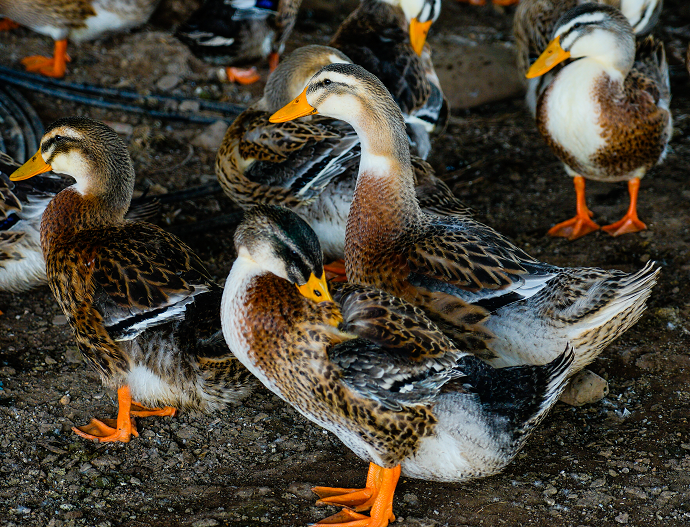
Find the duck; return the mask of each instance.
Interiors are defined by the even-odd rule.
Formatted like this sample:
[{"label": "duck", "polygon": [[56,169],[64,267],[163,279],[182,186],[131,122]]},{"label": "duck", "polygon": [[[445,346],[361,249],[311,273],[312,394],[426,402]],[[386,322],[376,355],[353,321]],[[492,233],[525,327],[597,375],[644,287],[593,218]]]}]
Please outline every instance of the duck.
[{"label": "duck", "polygon": [[[355,185],[360,153],[359,140],[354,130],[345,122],[319,116],[307,117],[286,123],[270,123],[269,117],[300,93],[310,78],[324,66],[335,63],[351,63],[350,59],[338,50],[327,46],[307,45],[292,51],[268,78],[263,97],[238,116],[226,132],[216,156],[215,171],[224,192],[244,210],[260,203],[284,206],[296,212],[316,231],[328,261],[344,259],[345,229]],[[422,208],[442,214],[467,214],[469,209],[456,198],[446,184],[436,177],[433,168],[420,158],[413,156],[415,191]],[[338,264],[330,264],[327,269],[339,274]]]},{"label": "duck", "polygon": [[496,231],[471,217],[441,216],[423,211],[415,198],[412,167],[402,114],[382,82],[359,65],[333,64],[324,67],[313,77],[299,96],[271,117],[272,122],[287,121],[301,116],[318,114],[345,121],[352,125],[360,138],[361,156],[355,191],[346,226],[345,265],[347,278],[352,282],[379,288],[423,308],[433,321],[454,340],[460,349],[472,351],[495,366],[548,363],[555,358],[554,351],[573,344],[575,358],[571,367],[574,374],[592,361],[608,344],[638,320],[660,272],[652,261],[635,273],[593,268],[562,268],[536,260]]},{"label": "duck", "polygon": [[573,240],[597,230],[601,227],[591,219],[592,213],[586,205],[585,179],[607,182],[627,182],[630,199],[628,210],[621,220],[601,228],[612,236],[638,232],[648,228],[637,215],[637,200],[641,180],[649,170],[665,158],[673,128],[673,121],[669,107],[671,94],[668,70],[663,43],[650,36],[636,43],[630,23],[620,11],[612,7],[594,4],[584,4],[565,13],[557,22],[552,41],[527,72],[527,78],[536,78],[566,59],[574,59],[559,71],[538,98],[536,112],[537,127],[551,149],[563,163],[567,174],[573,178],[577,197],[577,216],[553,226],[547,234]]},{"label": "duck", "polygon": [[325,275],[318,238],[310,226],[289,209],[261,204],[247,211],[234,236],[237,254],[224,289],[221,312],[223,335],[242,363],[271,391],[308,419],[335,434],[354,453],[369,464],[366,486],[360,490],[316,486],[317,503],[346,507],[340,512],[315,524],[320,525],[384,527],[395,520],[393,505],[395,487],[401,474],[431,481],[462,482],[499,473],[514,457],[557,399],[564,385],[573,355],[571,347],[559,351],[555,360],[546,365],[496,369],[455,346],[418,307],[376,288],[352,284],[337,284],[332,296]]},{"label": "duck", "polygon": [[439,16],[441,9],[441,0],[362,0],[359,5],[338,28],[329,45],[345,53],[353,62],[362,66],[381,80],[390,92],[404,114],[410,136],[416,154],[423,159],[427,158],[431,149],[431,136],[437,136],[444,131],[448,121],[450,108],[433,65],[431,51],[426,39],[429,29]]},{"label": "duck", "polygon": [[86,117],[66,117],[56,121],[46,128],[37,153],[10,176],[11,181],[22,181],[51,170],[72,177],[75,183],[57,194],[46,207],[41,219],[40,240],[45,261],[48,283],[73,332],[77,345],[87,364],[98,373],[104,385],[118,392],[118,419],[93,419],[88,425],[72,428],[79,436],[101,442],[127,442],[138,433],[133,416],[174,416],[178,408],[197,412],[209,412],[240,401],[252,391],[253,379],[224,343],[219,316],[223,289],[216,284],[197,255],[181,241],[156,225],[124,219],[133,194],[135,174],[127,148],[111,127]]},{"label": "duck", "polygon": [[261,77],[255,67],[247,68],[236,67],[268,58],[270,71],[274,71],[278,64],[286,43],[294,27],[302,0],[206,0],[176,32],[176,37],[190,48],[195,55],[212,64],[227,65],[223,70],[225,80],[245,85],[257,82]]},{"label": "duck", "polygon": [[28,71],[56,78],[64,77],[66,70],[66,63],[70,61],[67,51],[68,39],[77,42],[95,39],[107,34],[129,30],[145,24],[161,0],[0,0],[0,16],[4,17],[41,34],[52,37],[55,41],[53,57],[30,56],[23,59],[22,63]]},{"label": "duck", "polygon": [[[522,0],[516,10],[513,21],[513,30],[517,51],[517,65],[519,77],[524,80],[530,67],[547,47],[559,18],[569,10],[584,3],[593,3],[612,6],[618,8],[628,20],[636,36],[641,37],[650,33],[658,21],[663,5],[663,0]],[[563,66],[562,62],[549,72],[538,77],[527,80],[526,103],[533,116],[536,116],[536,107],[538,97],[552,80],[555,72]]]}]

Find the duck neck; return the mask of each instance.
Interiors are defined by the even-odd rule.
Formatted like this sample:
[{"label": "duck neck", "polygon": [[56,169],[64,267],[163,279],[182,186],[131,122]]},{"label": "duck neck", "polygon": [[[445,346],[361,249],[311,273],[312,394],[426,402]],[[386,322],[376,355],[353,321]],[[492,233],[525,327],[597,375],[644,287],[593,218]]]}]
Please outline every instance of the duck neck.
[{"label": "duck neck", "polygon": [[111,196],[84,195],[78,191],[76,185],[60,192],[48,205],[42,217],[41,226],[41,245],[45,257],[54,243],[58,238],[62,240],[70,240],[79,233],[89,229],[116,225],[123,222],[129,203],[125,206],[121,200],[112,201]]}]

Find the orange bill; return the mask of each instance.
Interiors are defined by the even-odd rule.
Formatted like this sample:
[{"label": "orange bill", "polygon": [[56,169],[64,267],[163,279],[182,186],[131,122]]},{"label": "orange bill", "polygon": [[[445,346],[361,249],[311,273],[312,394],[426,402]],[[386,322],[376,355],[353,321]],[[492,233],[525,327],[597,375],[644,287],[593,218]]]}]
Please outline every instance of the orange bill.
[{"label": "orange bill", "polygon": [[307,283],[297,287],[300,293],[307,298],[317,303],[328,301],[333,301],[333,300],[329,292],[325,273],[322,272],[321,278],[318,278],[312,273]]},{"label": "orange bill", "polygon": [[300,117],[317,113],[317,110],[310,105],[307,101],[306,94],[307,89],[306,86],[301,94],[291,102],[273,114],[269,119],[270,122],[275,123],[289,121]]},{"label": "orange bill", "polygon": [[40,149],[29,161],[28,161],[14,172],[9,178],[13,181],[19,181],[24,180],[45,172],[52,170],[52,167],[43,160]]},{"label": "orange bill", "polygon": [[563,50],[560,44],[560,35],[550,42],[546,49],[532,65],[526,75],[527,78],[533,78],[541,76],[549,71],[558,64],[571,57],[570,53]]},{"label": "orange bill", "polygon": [[413,49],[418,56],[422,56],[421,55],[428,32],[432,24],[431,20],[424,22],[419,22],[417,18],[413,18],[410,23],[409,29],[410,39],[410,43]]}]

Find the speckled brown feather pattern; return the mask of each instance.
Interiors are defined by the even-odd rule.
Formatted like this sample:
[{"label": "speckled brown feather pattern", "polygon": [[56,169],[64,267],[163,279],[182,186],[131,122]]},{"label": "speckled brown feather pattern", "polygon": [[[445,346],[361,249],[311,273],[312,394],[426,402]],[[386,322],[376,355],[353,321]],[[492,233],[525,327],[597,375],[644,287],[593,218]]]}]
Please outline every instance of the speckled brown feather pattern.
[{"label": "speckled brown feather pattern", "polygon": [[[251,309],[246,318],[254,323],[251,327],[247,327],[245,335],[250,345],[250,356],[256,364],[272,381],[281,386],[281,394],[284,399],[317,422],[330,422],[330,429],[342,427],[355,430],[378,454],[385,467],[393,467],[416,450],[419,438],[433,433],[435,419],[428,405],[411,405],[398,412],[389,411],[384,405],[352,391],[343,381],[344,372],[329,360],[331,349],[354,338],[333,329],[333,321],[339,318],[338,306],[329,303],[316,305],[301,296],[293,285],[272,275],[261,275],[253,280],[246,293],[245,302]],[[312,371],[320,371],[318,378]]]},{"label": "speckled brown feather pattern", "polygon": [[537,106],[537,124],[540,132],[559,159],[575,172],[590,179],[611,182],[628,180],[634,177],[640,178],[662,158],[670,137],[670,112],[665,108],[670,100],[670,93],[660,70],[666,67],[663,45],[651,36],[637,44],[636,63],[622,84],[612,80],[604,72],[597,80],[592,89],[592,97],[600,109],[598,122],[601,127],[601,137],[605,144],[588,159],[579,159],[551,136],[548,129],[547,101],[553,89],[553,84],[540,96]]},{"label": "speckled brown feather pattern", "polygon": [[363,0],[360,4],[339,27],[329,45],[340,50],[358,64],[379,77],[404,113],[409,114],[424,105],[432,91],[424,70],[424,65],[420,57],[416,55],[410,44],[406,20],[401,8],[376,0]]},{"label": "speckled brown feather pattern", "polygon": [[53,26],[57,28],[72,29],[84,27],[86,18],[97,15],[92,6],[93,0],[0,0],[0,14],[28,27],[41,26]]}]

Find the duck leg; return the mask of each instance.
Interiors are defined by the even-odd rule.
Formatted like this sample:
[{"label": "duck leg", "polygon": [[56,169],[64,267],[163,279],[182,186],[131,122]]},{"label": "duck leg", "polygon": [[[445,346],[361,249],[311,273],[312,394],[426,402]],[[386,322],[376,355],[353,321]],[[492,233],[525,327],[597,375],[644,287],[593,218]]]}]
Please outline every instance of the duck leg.
[{"label": "duck leg", "polygon": [[15,28],[20,27],[20,25],[12,20],[11,20],[7,18],[4,18],[0,20],[0,31],[7,31]]},{"label": "duck leg", "polygon": [[589,218],[594,214],[588,208],[586,204],[585,193],[585,179],[581,176],[576,176],[574,179],[577,201],[576,210],[576,216],[571,219],[558,224],[551,228],[548,232],[548,236],[559,237],[565,237],[570,240],[574,240],[598,229],[601,228]]},{"label": "duck leg", "polygon": [[612,224],[602,227],[602,229],[614,237],[622,234],[639,232],[647,229],[646,224],[639,220],[636,207],[640,182],[640,178],[633,178],[628,183],[628,187],[630,198],[630,202],[628,210],[622,219]]},{"label": "duck leg", "polygon": [[227,67],[225,69],[228,82],[235,82],[244,85],[248,85],[256,82],[261,79],[257,69],[253,67],[247,69],[232,67]]},{"label": "duck leg", "polygon": [[138,437],[134,416],[144,417],[153,415],[166,416],[175,416],[176,410],[168,406],[162,409],[148,409],[132,401],[129,386],[124,386],[118,389],[118,414],[117,419],[97,419],[93,418],[89,424],[81,427],[73,427],[72,430],[78,435],[87,439],[96,439],[100,442],[129,442],[132,436]]},{"label": "duck leg", "polygon": [[[392,511],[392,505],[394,493],[400,475],[401,469],[399,465],[391,469],[387,469],[370,462],[366,485],[364,489],[356,489],[321,487],[317,487],[312,490],[320,497],[316,504],[341,505],[347,507],[338,513],[316,523],[316,525],[328,525],[332,527],[385,527],[391,522],[395,521],[395,516]],[[371,509],[370,516],[359,514],[360,511],[365,511]]]},{"label": "duck leg", "polygon": [[46,76],[58,78],[64,76],[66,69],[66,63],[72,59],[66,54],[67,44],[67,39],[55,40],[54,53],[53,58],[40,56],[31,56],[24,58],[21,62],[29,72],[36,72]]}]

